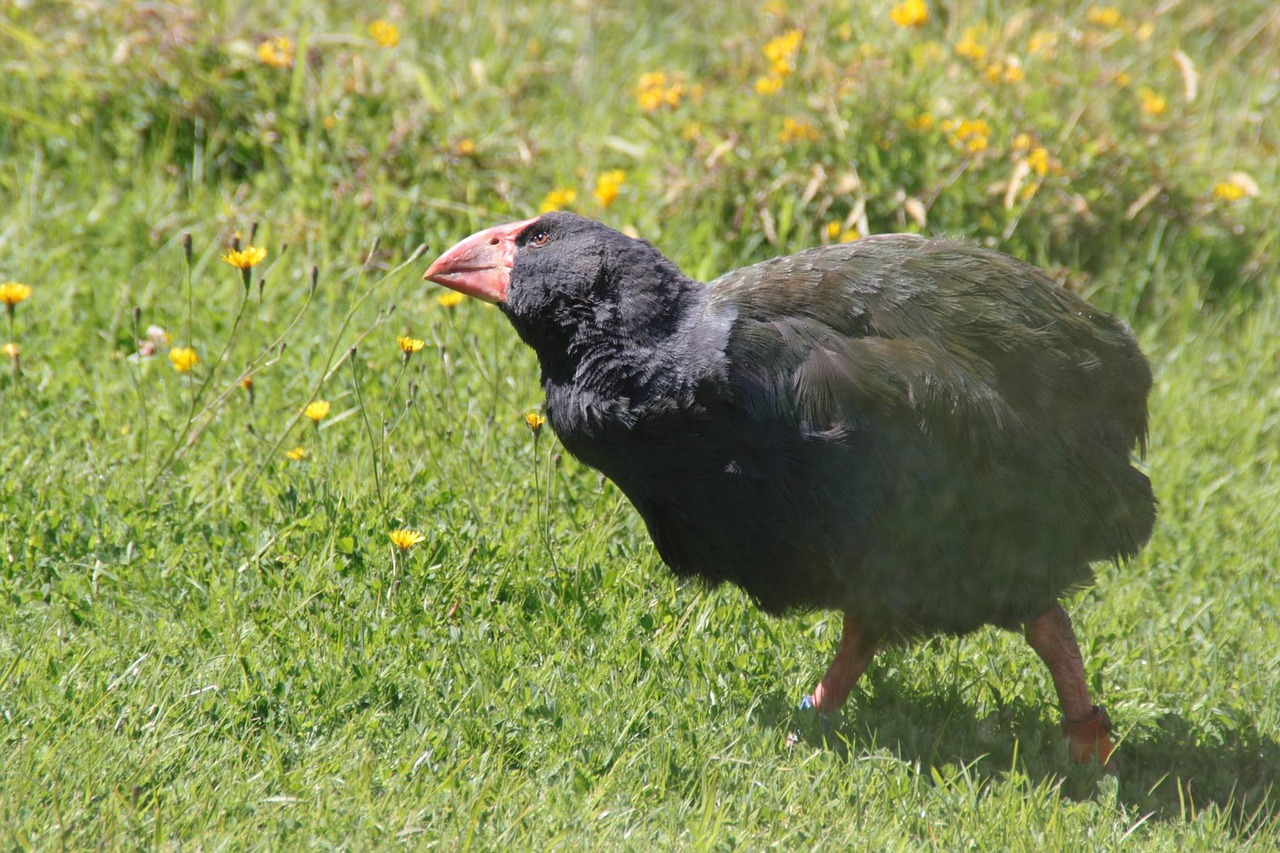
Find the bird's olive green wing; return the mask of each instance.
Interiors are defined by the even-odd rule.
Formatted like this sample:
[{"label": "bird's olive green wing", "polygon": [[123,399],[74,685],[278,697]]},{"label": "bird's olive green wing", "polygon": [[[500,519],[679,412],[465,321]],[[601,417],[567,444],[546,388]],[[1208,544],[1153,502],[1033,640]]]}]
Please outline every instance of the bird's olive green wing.
[{"label": "bird's olive green wing", "polygon": [[730,383],[741,403],[757,418],[795,420],[818,430],[853,426],[870,418],[909,418],[925,431],[979,444],[1017,436],[1053,418],[1099,418],[1116,424],[1116,441],[1128,448],[1144,439],[1150,372],[1127,326],[1052,283],[1039,269],[1007,256],[957,242],[886,234],[848,244],[813,249],[735,271],[709,284],[712,310],[732,318],[726,350]]}]

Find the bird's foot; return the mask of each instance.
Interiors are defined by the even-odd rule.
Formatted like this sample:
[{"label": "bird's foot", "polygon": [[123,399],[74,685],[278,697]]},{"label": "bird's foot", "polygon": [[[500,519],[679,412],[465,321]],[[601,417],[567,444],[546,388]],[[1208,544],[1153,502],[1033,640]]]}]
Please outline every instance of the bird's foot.
[{"label": "bird's foot", "polygon": [[831,734],[832,728],[831,715],[820,710],[817,703],[812,695],[805,695],[798,704],[797,711],[801,712],[801,727],[789,732],[786,738],[785,744],[789,749],[807,739],[803,730],[814,731],[813,719],[815,714],[820,726],[820,737],[824,740]]},{"label": "bird's foot", "polygon": [[1116,770],[1115,762],[1110,759],[1115,748],[1111,737],[1112,726],[1106,711],[1102,706],[1095,705],[1086,717],[1074,720],[1063,719],[1061,726],[1066,738],[1071,762],[1078,764],[1087,764],[1095,762],[1107,772],[1114,774]]}]

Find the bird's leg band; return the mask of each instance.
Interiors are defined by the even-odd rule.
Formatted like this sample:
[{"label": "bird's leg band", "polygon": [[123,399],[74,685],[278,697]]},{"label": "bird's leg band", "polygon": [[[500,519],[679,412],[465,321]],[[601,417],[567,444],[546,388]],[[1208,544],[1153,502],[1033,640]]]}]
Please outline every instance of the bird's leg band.
[{"label": "bird's leg band", "polygon": [[1048,667],[1055,686],[1063,713],[1062,727],[1067,740],[1071,761],[1084,764],[1097,760],[1099,765],[1107,765],[1114,747],[1110,737],[1110,722],[1103,707],[1091,704],[1081,653],[1068,614],[1058,605],[1025,625],[1025,635],[1028,642]]}]

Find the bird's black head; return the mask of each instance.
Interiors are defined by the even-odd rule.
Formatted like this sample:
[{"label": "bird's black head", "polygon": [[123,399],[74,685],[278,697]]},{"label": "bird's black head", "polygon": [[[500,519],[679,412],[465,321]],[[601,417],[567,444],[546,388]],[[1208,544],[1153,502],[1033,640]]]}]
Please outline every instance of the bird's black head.
[{"label": "bird's black head", "polygon": [[486,229],[457,244],[433,263],[426,278],[499,305],[523,340],[537,351],[545,364],[576,347],[602,338],[641,344],[663,338],[673,331],[690,291],[700,289],[648,243],[624,235],[597,222],[566,212],[550,212],[536,218]]}]

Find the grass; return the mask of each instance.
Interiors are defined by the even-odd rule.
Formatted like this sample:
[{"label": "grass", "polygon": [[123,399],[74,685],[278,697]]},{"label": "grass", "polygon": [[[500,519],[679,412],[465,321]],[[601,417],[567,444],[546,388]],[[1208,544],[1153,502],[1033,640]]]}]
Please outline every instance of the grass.
[{"label": "grass", "polygon": [[[1277,290],[1275,64],[1280,22],[1270,4],[1116,4],[1117,22],[1082,4],[1044,12],[1010,2],[934,6],[921,29],[895,27],[885,7],[814,3],[737,10],[716,4],[435,4],[377,12],[342,0],[278,10],[225,0],[200,5],[30,4],[0,12],[0,278],[32,285],[4,330],[21,353],[0,363],[0,835],[7,847],[161,846],[733,847],[1273,849],[1280,840],[1279,606],[1280,300]],[[1153,543],[1128,566],[1099,566],[1099,584],[1070,601],[1092,679],[1122,734],[1118,780],[1067,767],[1048,676],[1018,637],[994,631],[882,653],[829,730],[791,710],[826,664],[839,626],[830,614],[765,619],[738,592],[677,585],[658,561],[638,519],[616,490],[522,420],[541,403],[535,362],[496,312],[473,302],[447,308],[419,277],[430,255],[481,225],[532,214],[553,189],[573,189],[577,210],[638,231],[700,277],[855,231],[948,231],[1031,258],[1135,325],[1156,369],[1149,468],[1162,503]],[[220,259],[236,235],[269,251],[248,282]],[[646,112],[635,98],[640,75],[660,70],[676,104]],[[795,27],[805,35],[780,72],[762,48]],[[398,25],[400,44],[381,48],[366,30],[377,14]],[[288,37],[294,64],[268,65],[259,44]],[[626,172],[616,201],[593,196],[599,174]],[[171,347],[195,347],[201,362],[180,374],[164,354]],[[151,359],[138,356],[152,323],[172,336]],[[403,527],[426,538],[401,552],[387,534]],[[406,362],[394,338],[405,333],[426,341]],[[316,399],[332,405],[317,424],[301,414]],[[757,94],[757,79],[780,76],[777,94]]]}]

